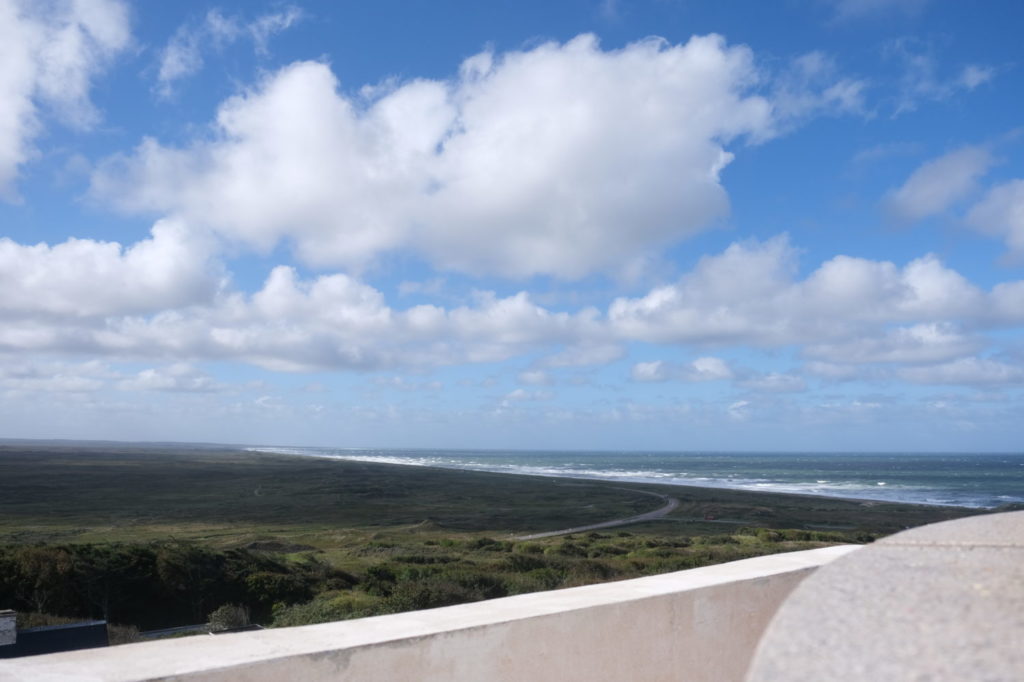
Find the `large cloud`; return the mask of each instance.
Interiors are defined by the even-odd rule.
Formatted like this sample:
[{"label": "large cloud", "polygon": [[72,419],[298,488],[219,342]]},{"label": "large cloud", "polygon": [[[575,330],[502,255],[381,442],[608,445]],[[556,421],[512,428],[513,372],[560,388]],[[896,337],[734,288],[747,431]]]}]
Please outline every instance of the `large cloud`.
[{"label": "large cloud", "polygon": [[151,238],[139,242],[126,249],[119,243],[74,238],[51,246],[46,244],[22,245],[6,238],[0,238],[0,314],[7,320],[20,317],[36,318],[41,317],[93,318],[114,315],[155,313],[163,310],[212,301],[223,281],[224,274],[218,265],[210,261],[206,242],[190,233],[175,221],[160,221],[153,227]]},{"label": "large cloud", "polygon": [[83,127],[93,124],[98,116],[89,99],[90,80],[113,56],[125,48],[131,40],[127,7],[121,0],[55,0],[51,2],[34,2],[30,0],[0,0],[0,149],[0,198],[15,198],[14,183],[18,170],[35,152],[32,142],[41,130],[39,105],[46,105],[68,124]]},{"label": "large cloud", "polygon": [[[302,281],[290,266],[275,267],[260,290],[251,295],[223,290],[221,280],[195,279],[189,271],[175,271],[175,263],[190,262],[161,253],[163,231],[157,227],[153,239],[123,251],[119,245],[77,241],[52,247],[12,247],[11,262],[19,256],[26,260],[20,274],[13,278],[21,287],[0,301],[0,314],[9,322],[0,327],[0,351],[23,351],[102,354],[121,358],[206,359],[248,362],[276,370],[359,369],[432,366],[496,361],[604,335],[597,311],[588,308],[573,314],[551,312],[533,303],[525,292],[501,299],[489,293],[480,294],[474,305],[446,309],[426,304],[399,311],[389,306],[379,291],[344,274],[326,275]],[[71,282],[53,282],[67,257],[92,259],[91,276]]]},{"label": "large cloud", "polygon": [[[152,237],[127,248],[115,243],[74,240],[52,246],[24,246],[0,240],[0,352],[81,353],[118,360],[150,359],[169,362],[234,361],[280,370],[427,368],[533,357],[534,369],[606,364],[622,358],[626,344],[637,341],[676,346],[770,348],[792,344],[813,362],[808,368],[825,377],[855,376],[843,367],[890,364],[889,377],[901,366],[955,362],[987,349],[986,329],[1019,325],[1024,319],[1024,282],[1007,282],[985,292],[929,255],[904,265],[838,256],[799,278],[795,251],[784,238],[734,244],[721,254],[705,258],[676,284],[657,288],[642,297],[616,299],[605,314],[594,308],[555,312],[537,304],[526,291],[504,297],[481,291],[470,304],[447,308],[428,304],[396,309],[375,287],[343,272],[302,278],[293,267],[277,266],[254,294],[234,290],[216,262],[208,260],[208,244],[171,220],[154,225]],[[738,387],[759,390],[796,390],[804,386],[793,374],[761,375],[731,367],[715,357],[703,357],[684,367],[662,362],[636,364],[632,375],[638,380],[735,380]],[[139,387],[202,388],[182,373],[133,378]]]},{"label": "large cloud", "polygon": [[[796,252],[783,237],[762,243],[751,241],[731,245],[723,254],[702,259],[695,269],[675,284],[656,288],[641,298],[617,298],[609,308],[609,323],[622,337],[658,343],[763,346],[848,341],[899,323],[932,323],[965,320],[978,325],[1019,324],[1024,318],[1024,287],[1019,283],[1002,284],[987,294],[932,256],[925,256],[900,267],[892,263],[840,256],[828,260],[803,280],[797,279]],[[918,328],[915,336],[924,343],[926,328]],[[869,355],[883,352],[881,348],[861,351]]]},{"label": "large cloud", "polygon": [[298,62],[268,77],[259,87],[223,103],[209,137],[176,149],[146,138],[131,155],[109,159],[94,176],[93,191],[128,210],[176,215],[262,250],[288,238],[304,261],[319,266],[360,267],[384,251],[411,248],[443,268],[517,277],[541,273],[574,279],[599,269],[624,267],[631,260],[707,227],[729,211],[719,173],[732,157],[724,145],[742,135],[759,141],[777,133],[781,115],[769,100],[757,94],[758,73],[748,48],[729,46],[718,36],[696,37],[682,46],[651,39],[606,52],[587,34],[564,44],[548,43],[523,52],[477,54],[464,62],[457,78],[447,81],[418,80],[343,93],[327,64]]}]

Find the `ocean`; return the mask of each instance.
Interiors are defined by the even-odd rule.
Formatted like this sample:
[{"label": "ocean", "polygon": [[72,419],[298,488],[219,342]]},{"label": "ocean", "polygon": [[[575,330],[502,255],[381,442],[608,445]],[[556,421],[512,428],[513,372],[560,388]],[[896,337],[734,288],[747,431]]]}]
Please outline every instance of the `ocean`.
[{"label": "ocean", "polygon": [[883,501],[986,508],[1024,502],[1024,453],[1009,454],[789,453],[546,451],[355,449],[310,447],[259,447],[248,450],[359,461],[531,475],[806,494]]}]

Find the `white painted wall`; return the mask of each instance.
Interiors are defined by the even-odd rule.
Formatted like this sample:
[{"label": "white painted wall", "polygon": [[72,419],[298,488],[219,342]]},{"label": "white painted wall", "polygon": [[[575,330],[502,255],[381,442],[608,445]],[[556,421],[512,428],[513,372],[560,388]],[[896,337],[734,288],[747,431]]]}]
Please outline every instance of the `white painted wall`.
[{"label": "white painted wall", "polygon": [[723,682],[742,680],[761,634],[783,600],[811,571],[858,547],[841,546],[762,557],[646,578],[539,593],[423,611],[312,626],[128,645],[0,662],[0,680],[138,681],[153,680],[260,682],[347,680],[488,681],[569,682],[573,680],[683,680]]}]

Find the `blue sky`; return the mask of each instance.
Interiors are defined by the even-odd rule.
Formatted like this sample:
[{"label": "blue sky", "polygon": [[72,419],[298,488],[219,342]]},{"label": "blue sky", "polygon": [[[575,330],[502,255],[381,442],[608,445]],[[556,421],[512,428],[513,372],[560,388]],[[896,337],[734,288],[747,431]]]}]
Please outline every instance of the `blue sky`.
[{"label": "blue sky", "polygon": [[127,3],[116,0],[0,1],[0,436],[386,447],[732,450],[1019,450],[1024,404],[1024,68],[1018,33],[1024,19],[1021,3],[926,0],[789,0],[782,2],[232,2]]}]

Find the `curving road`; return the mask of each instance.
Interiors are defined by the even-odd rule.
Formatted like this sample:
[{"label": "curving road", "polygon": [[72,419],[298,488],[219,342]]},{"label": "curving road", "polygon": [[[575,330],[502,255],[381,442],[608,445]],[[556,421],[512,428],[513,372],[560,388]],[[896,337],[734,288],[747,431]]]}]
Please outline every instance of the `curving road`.
[{"label": "curving road", "polygon": [[532,534],[512,537],[515,540],[530,540],[621,526],[662,518],[676,509],[680,503],[678,499],[665,495],[648,491],[626,488],[617,488],[656,497],[666,501],[665,505],[653,511],[641,515],[571,528]]}]

